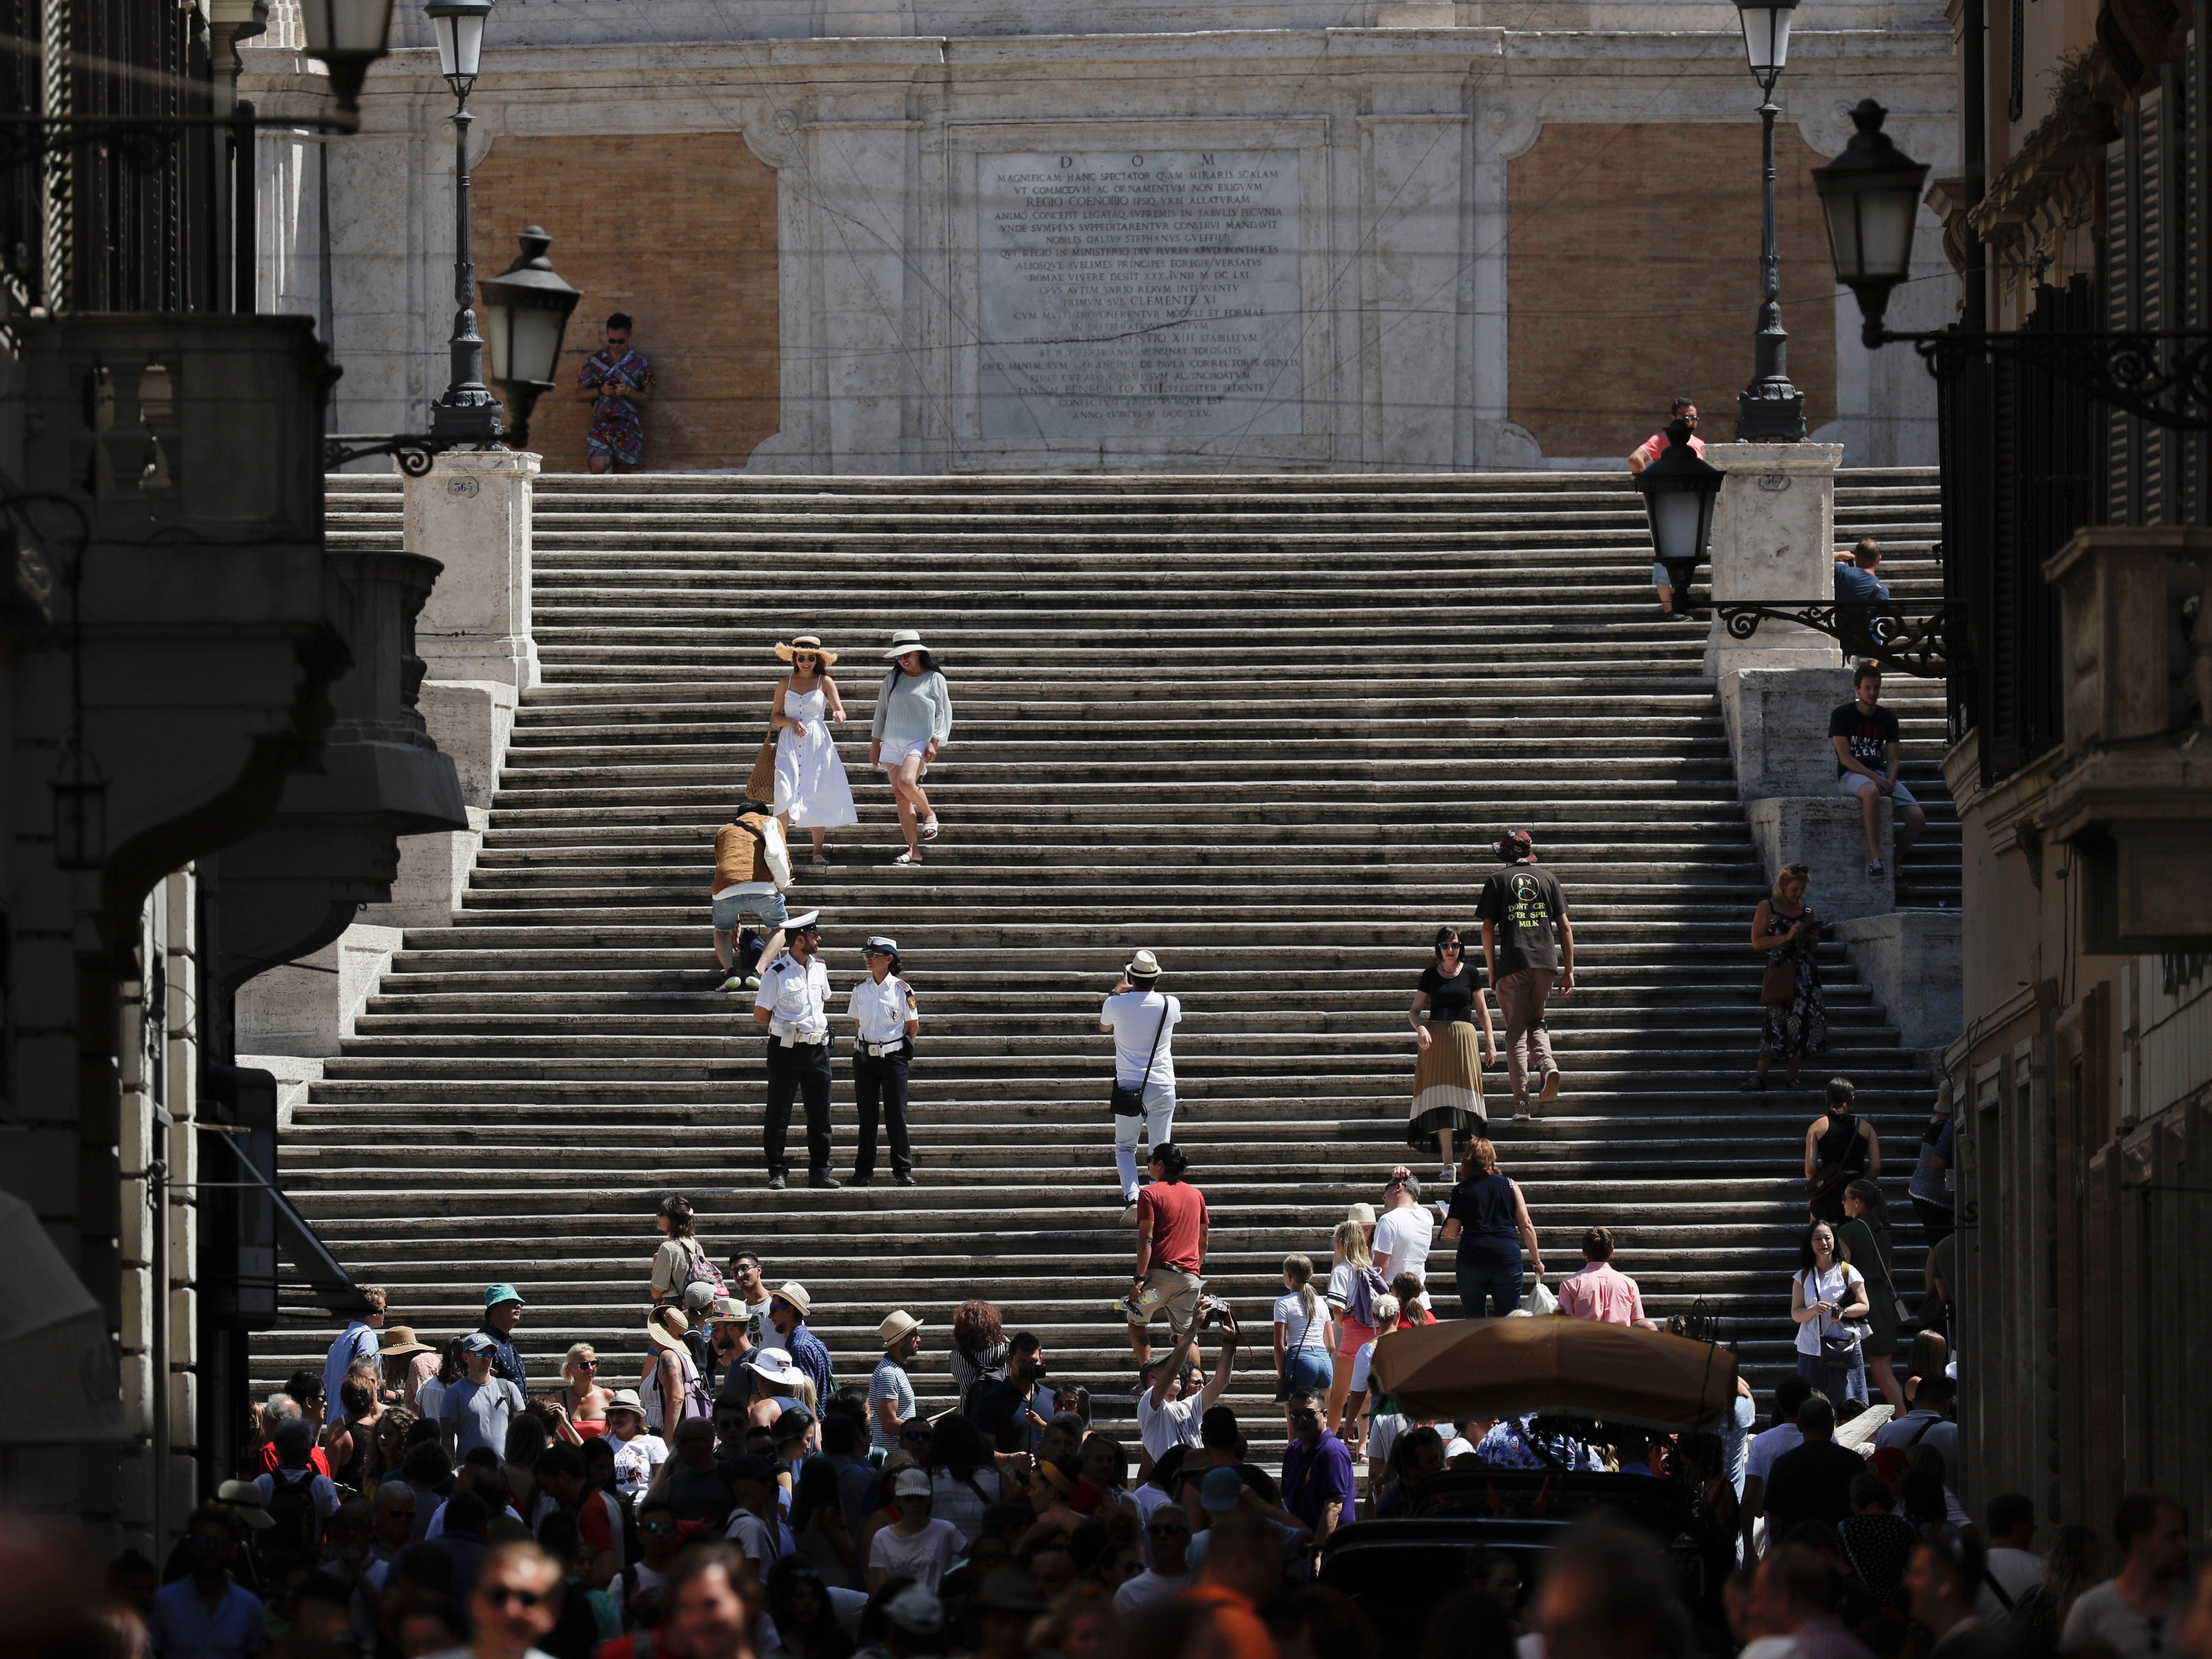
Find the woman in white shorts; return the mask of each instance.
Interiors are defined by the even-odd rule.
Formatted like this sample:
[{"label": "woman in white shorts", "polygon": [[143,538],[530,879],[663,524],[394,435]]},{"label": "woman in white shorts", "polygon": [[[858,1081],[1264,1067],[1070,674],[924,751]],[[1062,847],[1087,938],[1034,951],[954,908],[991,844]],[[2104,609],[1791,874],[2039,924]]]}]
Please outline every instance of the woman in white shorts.
[{"label": "woman in white shorts", "polygon": [[879,686],[872,726],[871,762],[886,772],[894,793],[907,849],[894,860],[902,866],[921,863],[921,842],[935,839],[939,832],[938,819],[921,786],[921,777],[951,734],[951,712],[947,683],[915,629],[896,631],[884,658],[895,665]]}]

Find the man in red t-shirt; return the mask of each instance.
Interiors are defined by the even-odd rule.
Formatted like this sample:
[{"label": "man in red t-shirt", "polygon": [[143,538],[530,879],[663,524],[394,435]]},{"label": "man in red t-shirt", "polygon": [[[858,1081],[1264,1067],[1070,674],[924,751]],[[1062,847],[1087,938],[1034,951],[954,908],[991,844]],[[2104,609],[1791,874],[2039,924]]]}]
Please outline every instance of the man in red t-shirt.
[{"label": "man in red t-shirt", "polygon": [[1127,1319],[1129,1340],[1140,1368],[1150,1361],[1149,1326],[1155,1315],[1166,1312],[1173,1337],[1179,1340],[1200,1310],[1210,1223],[1203,1194],[1182,1179],[1189,1160],[1173,1142],[1164,1142],[1150,1149],[1149,1170],[1152,1182],[1140,1192],[1135,1206],[1139,1238],[1133,1288],[1121,1305]]}]

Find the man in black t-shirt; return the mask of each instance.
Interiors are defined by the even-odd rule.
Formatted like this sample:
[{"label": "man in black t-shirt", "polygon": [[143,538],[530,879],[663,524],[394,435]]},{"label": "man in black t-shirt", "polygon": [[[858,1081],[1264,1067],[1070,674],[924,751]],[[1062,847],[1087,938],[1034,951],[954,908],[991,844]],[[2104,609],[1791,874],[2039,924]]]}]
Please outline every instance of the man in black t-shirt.
[{"label": "man in black t-shirt", "polygon": [[1544,1014],[1554,982],[1562,996],[1574,989],[1574,939],[1564,896],[1556,878],[1536,864],[1530,833],[1516,830],[1500,838],[1494,848],[1509,866],[1487,878],[1477,905],[1488,973],[1505,1022],[1507,1057],[1516,1121],[1530,1116],[1530,1073],[1535,1072],[1538,1097],[1547,1103],[1556,1098],[1562,1079],[1553,1059]]},{"label": "man in black t-shirt", "polygon": [[1829,726],[1830,742],[1837,760],[1839,791],[1857,797],[1862,807],[1869,878],[1879,878],[1884,872],[1883,850],[1878,844],[1878,805],[1886,795],[1894,803],[1893,830],[1896,854],[1900,856],[1917,839],[1926,823],[1926,814],[1897,776],[1901,762],[1899,720],[1894,713],[1879,705],[1881,676],[1878,666],[1863,663],[1853,675],[1856,700],[1833,711]]},{"label": "man in black t-shirt", "polygon": [[1865,1457],[1834,1443],[1835,1413],[1832,1403],[1817,1395],[1800,1407],[1796,1420],[1802,1438],[1802,1444],[1776,1459],[1765,1484],[1765,1503],[1770,1550],[1798,1523],[1810,1519],[1834,1526],[1851,1515],[1849,1491],[1851,1481],[1869,1467]]}]

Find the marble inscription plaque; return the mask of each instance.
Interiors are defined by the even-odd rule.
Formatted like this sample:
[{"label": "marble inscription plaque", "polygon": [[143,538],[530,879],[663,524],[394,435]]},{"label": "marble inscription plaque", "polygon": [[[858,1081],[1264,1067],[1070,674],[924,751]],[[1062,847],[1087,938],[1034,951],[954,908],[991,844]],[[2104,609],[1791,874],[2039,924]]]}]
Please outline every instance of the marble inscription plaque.
[{"label": "marble inscription plaque", "polygon": [[1303,429],[1297,151],[1292,149],[1000,153],[979,156],[980,429],[986,441],[1095,438],[1102,441],[1298,433]]}]

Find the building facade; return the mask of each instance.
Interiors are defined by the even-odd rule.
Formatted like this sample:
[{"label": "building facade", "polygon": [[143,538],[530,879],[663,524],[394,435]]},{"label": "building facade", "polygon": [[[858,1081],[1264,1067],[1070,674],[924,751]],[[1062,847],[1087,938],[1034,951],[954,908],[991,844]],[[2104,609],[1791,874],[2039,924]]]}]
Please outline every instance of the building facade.
[{"label": "building facade", "polygon": [[[721,5],[556,0],[496,11],[472,106],[476,258],[496,270],[526,222],[551,234],[555,263],[585,294],[562,374],[571,382],[605,314],[627,312],[659,377],[647,440],[650,468],[843,473],[1167,469],[1447,471],[1620,459],[1687,395],[1723,438],[1750,371],[1759,242],[1759,103],[1732,8],[1428,0],[1240,0],[1194,13],[1145,0],[1031,0],[1018,9],[961,0]],[[264,144],[266,287],[291,309],[326,316],[347,375],[337,396],[343,426],[385,428],[424,405],[450,319],[451,106],[420,19],[402,12],[403,47],[369,77],[360,137]],[[1879,91],[1910,144],[1946,158],[1957,131],[1950,29],[1932,3],[1857,0],[1804,15],[1778,94],[1784,307],[1812,435],[1844,443],[1852,465],[1933,461],[1935,391],[1912,366],[1863,350],[1833,285],[1808,167],[1843,147],[1854,101]],[[249,90],[273,107],[313,88],[278,18],[246,52]],[[551,471],[580,465],[585,411],[556,393],[532,428]],[[1945,321],[1952,302],[1932,233],[1923,277],[1900,296],[1899,314]]]},{"label": "building facade", "polygon": [[1944,390],[1947,585],[1968,625],[1954,652],[1948,777],[1964,824],[1965,1034],[1945,1055],[1958,1131],[1956,1279],[1965,1429],[1974,1502],[2009,1489],[2034,1496],[2043,1517],[2104,1528],[2122,1492],[2156,1487],[2182,1500],[2199,1528],[2212,1501],[2212,1449],[2192,1390],[2203,1367],[2191,1262],[2206,1245],[2212,1195],[2203,1154],[2212,1102],[2212,769],[2203,740],[2212,714],[2212,526],[2203,392],[2156,385],[2208,329],[2206,6],[1962,0],[1956,12],[1966,62],[1960,175],[1936,185],[1972,325],[2000,329],[2191,334],[2142,345],[2152,374],[2128,384],[2124,362],[2063,375],[2039,355],[1974,364]]}]

